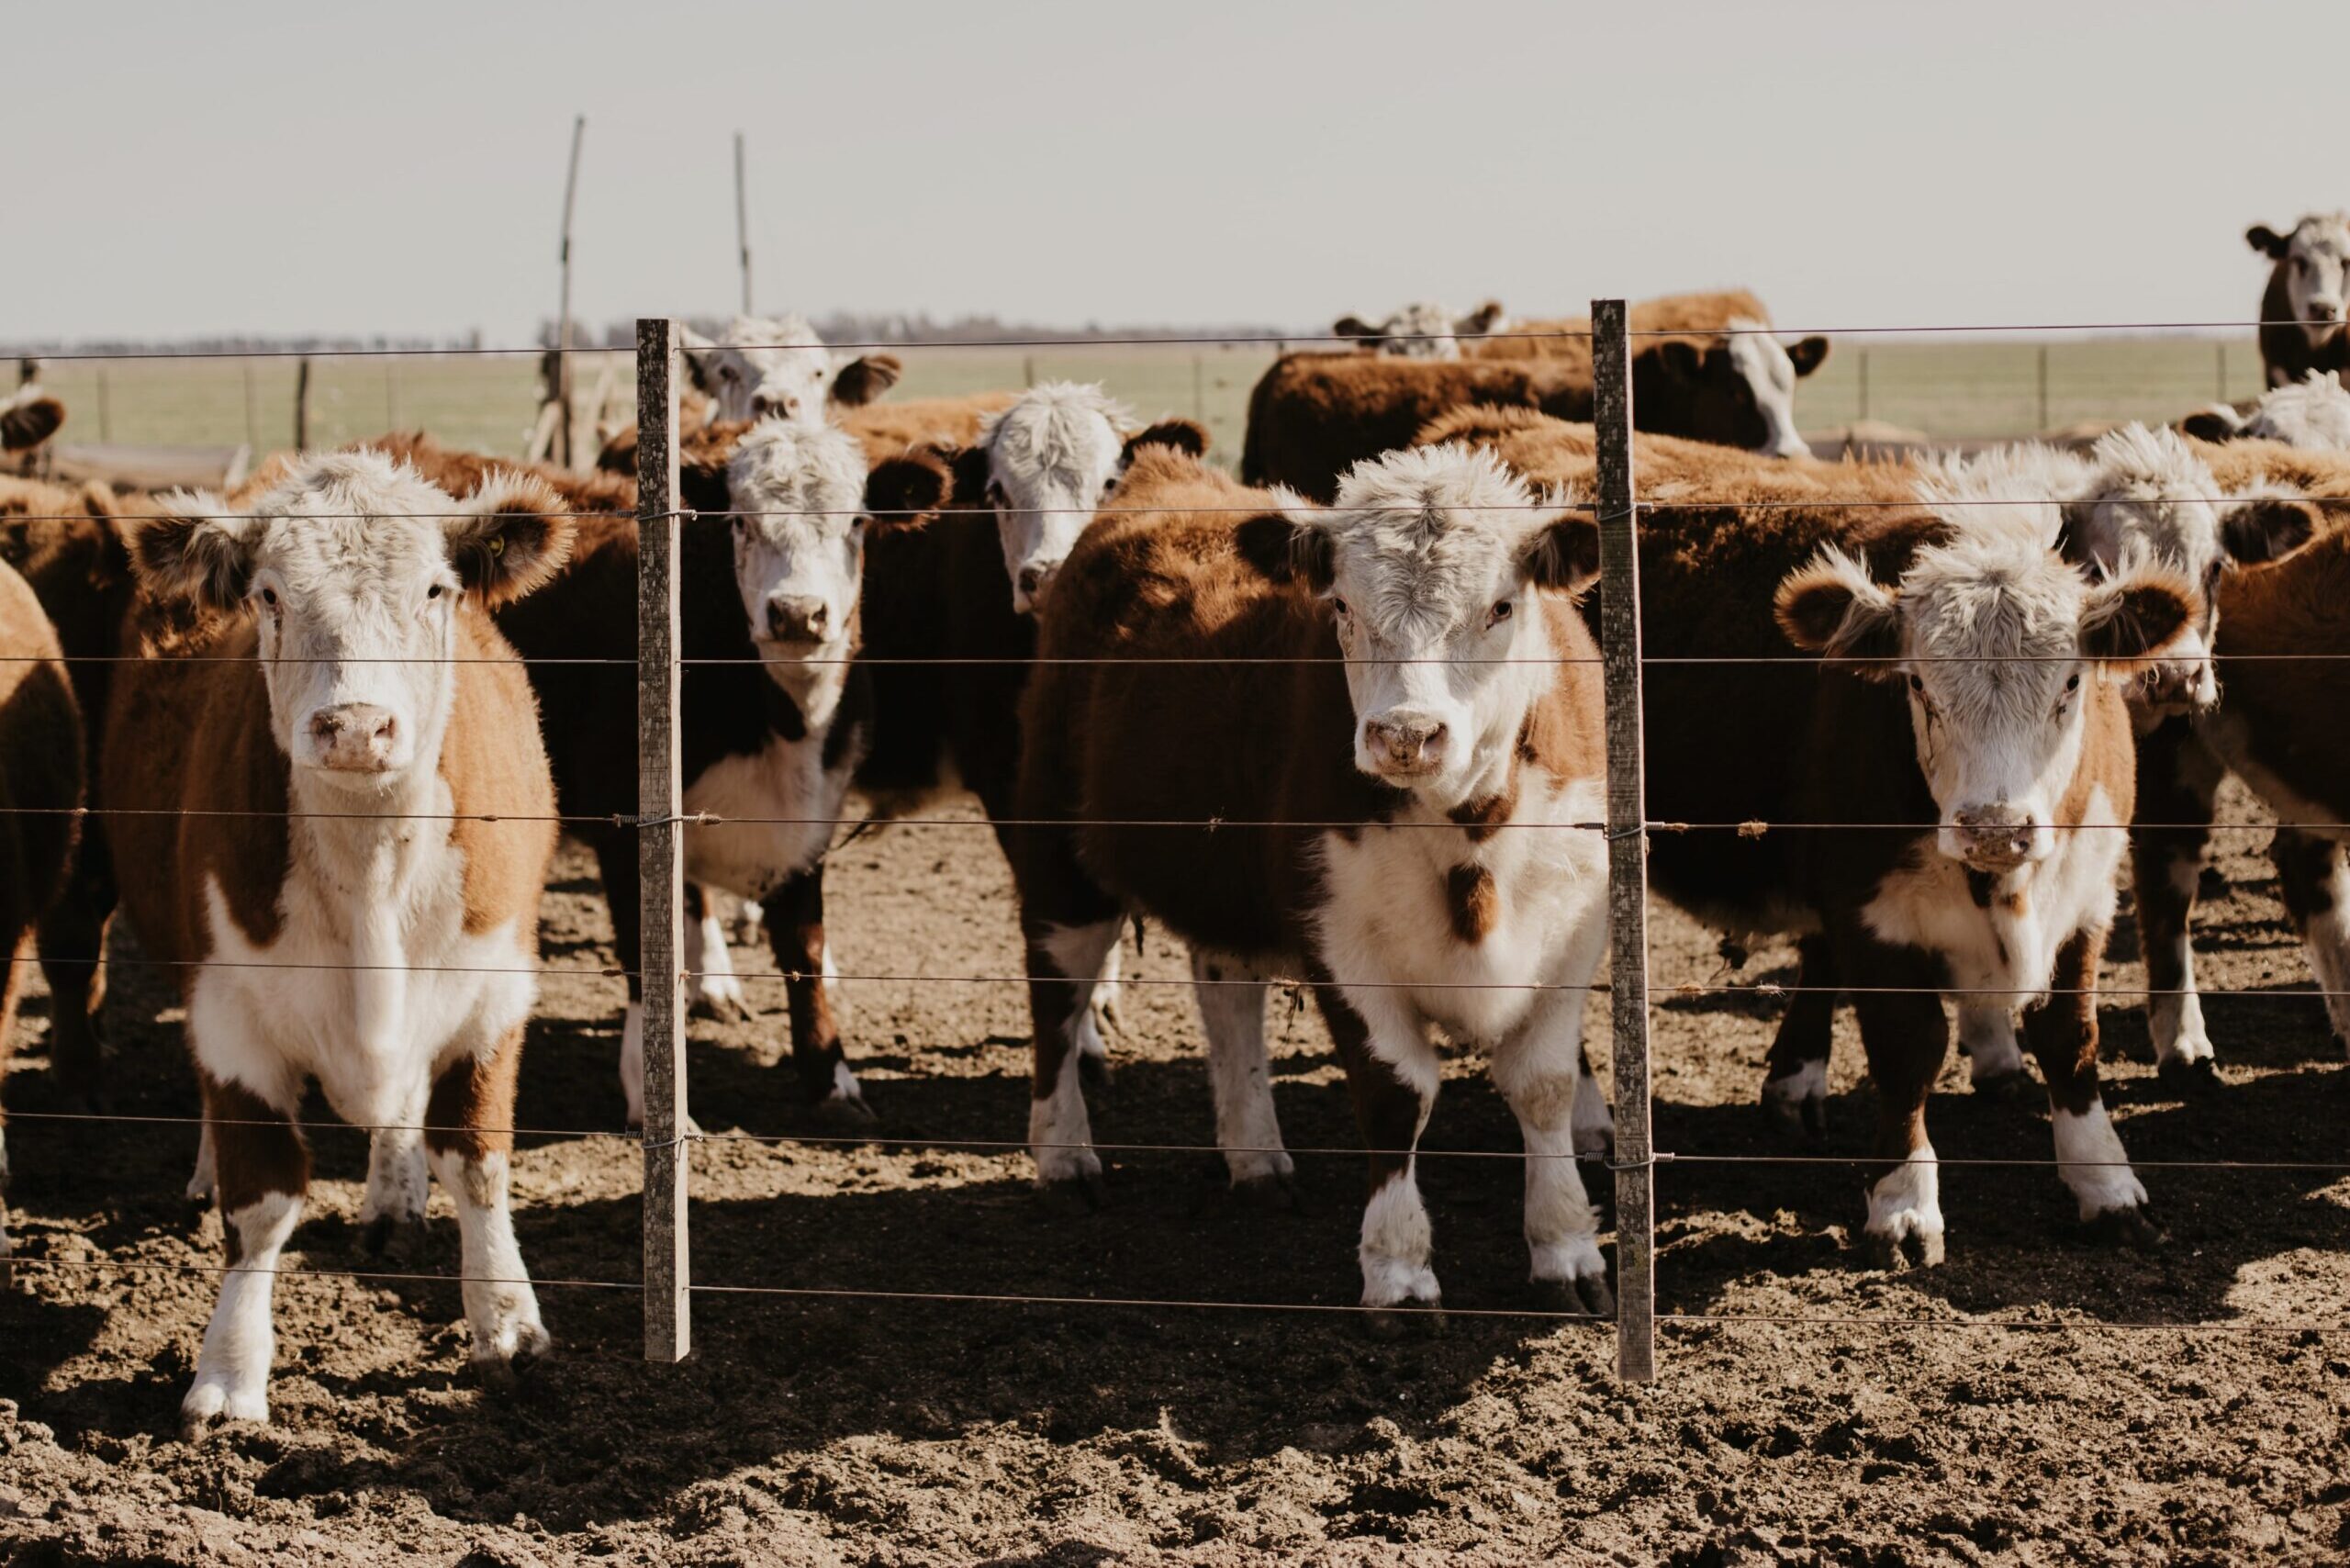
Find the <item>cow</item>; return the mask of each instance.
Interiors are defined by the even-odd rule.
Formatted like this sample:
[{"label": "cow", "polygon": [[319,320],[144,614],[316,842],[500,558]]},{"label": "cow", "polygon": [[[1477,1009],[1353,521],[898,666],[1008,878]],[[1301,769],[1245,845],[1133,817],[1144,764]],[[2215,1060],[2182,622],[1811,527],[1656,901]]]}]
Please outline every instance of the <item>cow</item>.
[{"label": "cow", "polygon": [[1585,993],[1606,946],[1604,842],[1584,825],[1602,814],[1604,723],[1594,646],[1572,599],[1595,576],[1596,535],[1589,514],[1551,510],[1489,456],[1452,446],[1395,454],[1350,472],[1333,509],[1236,484],[1187,453],[1155,445],[1139,453],[1111,505],[1076,544],[1046,604],[1023,717],[1022,830],[1013,842],[1036,1051],[1028,1136],[1040,1183],[1091,1193],[1102,1180],[1079,1076],[1093,977],[1130,911],[1154,917],[1188,942],[1208,1044],[1218,1139],[1237,1190],[1278,1195],[1291,1176],[1271,1099],[1262,1038],[1265,990],[1279,974],[1304,975],[1336,1041],[1370,1155],[1370,1195],[1361,1226],[1362,1300],[1383,1332],[1442,1301],[1413,1158],[1439,1083],[1431,1028],[1485,1050],[1527,1143],[1525,1223],[1536,1290],[1548,1304],[1580,1311],[1612,1310],[1593,1209],[1572,1157],[1603,1144],[1607,1114],[1581,1048]]},{"label": "cow", "polygon": [[[785,979],[794,1058],[804,1097],[825,1119],[859,1126],[871,1115],[842,1046],[823,914],[821,867],[872,726],[871,684],[856,660],[860,633],[860,588],[867,543],[920,524],[947,496],[947,468],[928,454],[903,454],[869,465],[856,440],[836,427],[770,417],[743,429],[723,458],[709,450],[681,470],[680,611],[680,759],[686,813],[733,820],[688,825],[683,850],[690,891],[682,958],[703,1006],[726,1017],[742,1015],[744,1001],[708,889],[721,889],[764,903],[772,952]],[[527,659],[543,708],[565,717],[548,734],[557,800],[574,832],[597,856],[620,953],[634,955],[640,937],[637,835],[629,824],[636,801],[635,669],[636,527],[632,516],[583,519],[573,565],[545,591],[505,611],[499,625]],[[643,1121],[641,984],[632,974],[622,1029],[621,1080],[629,1124]]]},{"label": "cow", "polygon": [[2262,299],[2258,340],[2269,387],[2298,383],[2313,371],[2350,369],[2350,334],[2344,331],[2345,311],[2350,309],[2350,211],[2307,215],[2283,234],[2265,225],[2254,225],[2244,235],[2250,247],[2274,263]]},{"label": "cow", "polygon": [[552,491],[526,476],[498,475],[460,500],[378,453],[302,455],[249,503],[178,491],[123,527],[141,593],[135,634],[144,657],[118,670],[105,723],[101,794],[119,815],[111,823],[126,910],[146,955],[177,978],[201,1091],[228,1263],[181,1420],[192,1439],[220,1420],[267,1420],[273,1285],[308,1182],[308,1150],[295,1120],[312,1080],[336,1114],[375,1130],[362,1216],[373,1236],[422,1227],[429,1170],[456,1205],[473,1365],[500,1382],[551,1347],[513,1233],[509,1193],[516,1073],[537,972],[537,908],[554,840],[554,797],[529,681],[489,612],[545,583],[564,564],[573,532]]},{"label": "cow", "polygon": [[1397,357],[1431,360],[1452,360],[1463,357],[1462,341],[1500,330],[1505,316],[1498,302],[1487,301],[1467,315],[1457,319],[1440,304],[1424,301],[1409,304],[1375,324],[1351,314],[1339,318],[1331,328],[1332,336],[1361,340],[1360,347]]},{"label": "cow", "polygon": [[38,449],[62,427],[66,417],[63,404],[33,383],[28,383],[0,402],[0,454],[12,463],[31,462]]},{"label": "cow", "polygon": [[[1461,361],[1408,361],[1349,352],[1288,353],[1278,358],[1252,388],[1240,473],[1248,484],[1283,484],[1318,500],[1331,498],[1339,476],[1355,463],[1408,444],[1431,420],[1464,406],[1523,407],[1571,421],[1591,419],[1594,395],[1588,321],[1528,322],[1466,344]],[[1809,455],[1795,428],[1793,384],[1825,360],[1828,340],[1809,337],[1785,350],[1767,330],[1767,317],[1736,315],[1703,330],[1683,326],[1697,310],[1667,310],[1676,300],[1660,300],[1635,308],[1632,371],[1635,419],[1641,430],[1786,455]],[[1742,294],[1704,297],[1761,311],[1760,303]]]},{"label": "cow", "polygon": [[2187,435],[2215,442],[2241,440],[2264,440],[2307,450],[2350,451],[2350,389],[2343,386],[2340,370],[2312,371],[2303,379],[2273,387],[2245,409],[2217,403],[2183,420],[2178,428]]},{"label": "cow", "polygon": [[774,418],[820,423],[841,411],[874,401],[901,377],[901,364],[894,355],[873,354],[846,359],[828,349],[804,318],[795,313],[773,319],[737,315],[714,340],[685,329],[681,335],[684,359],[691,382],[712,400],[711,421],[744,421]]},{"label": "cow", "polygon": [[[95,789],[101,723],[135,586],[118,521],[124,504],[107,486],[95,481],[72,486],[0,477],[0,560],[21,573],[54,628],[84,723],[83,778]],[[105,1051],[99,1020],[106,991],[106,941],[118,898],[102,801],[91,801],[101,809],[85,818],[65,884],[47,907],[39,945],[42,972],[50,992],[50,1070],[68,1097],[94,1110],[105,1106]]]},{"label": "cow", "polygon": [[[65,884],[83,795],[84,754],[81,715],[58,637],[29,586],[12,567],[0,562],[0,1078],[13,1051],[15,1014],[24,975],[24,947]],[[0,1201],[0,1287],[7,1282],[10,1249],[4,1201]],[[4,1126],[0,1126],[0,1196],[4,1196],[8,1175]]]},{"label": "cow", "polygon": [[[2098,1086],[2094,993],[2133,799],[2133,749],[2126,685],[2163,659],[2202,617],[2199,587],[2172,565],[2133,552],[2097,579],[2059,553],[2067,521],[2040,476],[1988,466],[1886,503],[1886,472],[1857,465],[1839,481],[1799,465],[1785,472],[1725,453],[1712,472],[1684,460],[1676,492],[1645,476],[1640,558],[1649,813],[1671,823],[1830,825],[1658,834],[1651,843],[1651,876],[1661,893],[1733,936],[1799,935],[1802,985],[1774,1047],[1774,1067],[1791,1056],[1785,1036],[1823,1030],[1839,988],[1852,994],[1879,1103],[1865,1234],[1869,1254],[1886,1266],[1942,1260],[1945,1230],[1924,1105],[1948,1047],[1942,993],[1988,1017],[2020,1003],[2023,1035],[2048,1086],[2060,1176],[2098,1233],[2144,1245],[2157,1238]],[[1521,474],[1576,496],[1595,484],[1588,431],[1501,422],[1484,443]],[[1814,1099],[1807,1086],[1786,1084],[1777,1093]]]}]

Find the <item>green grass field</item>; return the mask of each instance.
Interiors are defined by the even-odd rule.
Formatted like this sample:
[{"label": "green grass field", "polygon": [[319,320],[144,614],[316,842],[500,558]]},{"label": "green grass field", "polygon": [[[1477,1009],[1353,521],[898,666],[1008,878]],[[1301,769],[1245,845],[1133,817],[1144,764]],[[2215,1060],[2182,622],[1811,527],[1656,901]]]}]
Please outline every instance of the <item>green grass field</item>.
[{"label": "green grass field", "polygon": [[[2186,339],[1927,342],[1845,338],[1797,394],[1798,417],[1807,431],[1842,425],[1864,417],[1951,439],[2015,437],[2098,418],[2172,420],[2217,397],[2247,398],[2261,390],[2261,365],[2253,342]],[[164,360],[51,361],[43,380],[69,404],[66,442],[176,445],[252,445],[260,454],[293,442],[294,359]],[[919,397],[1010,387],[1050,378],[1101,380],[1142,415],[1187,414],[1207,424],[1219,456],[1237,457],[1249,388],[1273,355],[1259,345],[1215,347],[1064,344],[1039,350],[940,346],[895,351],[908,369],[893,397]],[[423,427],[449,443],[503,454],[521,452],[537,408],[536,355],[315,358],[310,398],[312,443],[337,444],[398,428]],[[584,402],[610,367],[612,409],[633,404],[625,356],[597,354],[579,360],[574,380]]]}]

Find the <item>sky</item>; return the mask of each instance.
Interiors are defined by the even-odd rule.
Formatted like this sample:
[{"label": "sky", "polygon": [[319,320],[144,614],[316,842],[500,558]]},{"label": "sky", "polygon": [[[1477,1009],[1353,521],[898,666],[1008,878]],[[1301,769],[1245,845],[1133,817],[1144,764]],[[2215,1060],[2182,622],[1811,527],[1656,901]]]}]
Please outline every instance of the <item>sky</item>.
[{"label": "sky", "polygon": [[576,226],[574,307],[581,321],[725,313],[737,300],[731,136],[746,134],[755,302],[763,310],[976,313],[1044,324],[1255,322],[1300,327],[1425,297],[1465,308],[1492,297],[1520,316],[1580,311],[1590,298],[1739,284],[1757,289],[1783,328],[2255,319],[2265,271],[2243,230],[2350,205],[2339,82],[2350,10],[2335,0],[2240,9],[2190,4],[1724,5],[1254,1],[655,4],[344,6],[90,0],[10,9],[8,214],[0,223],[0,342],[254,334],[457,334],[522,343],[555,311],[562,177],[574,114],[588,116]]}]

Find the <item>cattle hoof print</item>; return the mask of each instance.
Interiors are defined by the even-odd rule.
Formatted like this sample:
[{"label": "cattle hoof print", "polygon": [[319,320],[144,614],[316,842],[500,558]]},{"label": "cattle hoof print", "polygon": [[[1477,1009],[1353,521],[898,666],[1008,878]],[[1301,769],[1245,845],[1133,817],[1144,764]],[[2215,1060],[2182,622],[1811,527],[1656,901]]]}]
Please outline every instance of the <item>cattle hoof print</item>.
[{"label": "cattle hoof print", "polygon": [[2101,1247],[2125,1248],[2141,1251],[2158,1250],[2168,1239],[2161,1227],[2141,1207],[2124,1207],[2105,1211],[2087,1223],[2092,1241]]},{"label": "cattle hoof print", "polygon": [[2221,1088],[2214,1057],[2192,1058],[2175,1057],[2161,1062],[2157,1069],[2157,1081],[2165,1091],[2183,1099],[2206,1097]]}]

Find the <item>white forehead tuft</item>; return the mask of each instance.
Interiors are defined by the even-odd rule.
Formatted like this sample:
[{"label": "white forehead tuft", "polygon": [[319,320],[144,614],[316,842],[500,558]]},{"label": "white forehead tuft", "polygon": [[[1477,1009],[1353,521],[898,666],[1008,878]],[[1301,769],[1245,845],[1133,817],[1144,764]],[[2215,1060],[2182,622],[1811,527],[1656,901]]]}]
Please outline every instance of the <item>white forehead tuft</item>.
[{"label": "white forehead tuft", "polygon": [[2074,456],[2036,443],[1992,449],[1968,457],[1937,459],[1922,464],[1915,488],[1919,500],[1940,511],[1958,534],[1979,535],[1986,542],[2011,536],[2019,548],[2050,551],[2059,543],[2063,521],[2059,499],[2078,490],[2087,465]]},{"label": "white forehead tuft", "polygon": [[2306,215],[2297,224],[2289,238],[2289,249],[2296,252],[2343,258],[2350,255],[2350,211]]},{"label": "white forehead tuft", "polygon": [[1033,386],[1010,407],[981,419],[979,439],[989,452],[991,475],[1002,482],[1032,485],[1050,476],[1074,485],[1105,478],[1122,446],[1120,431],[1132,424],[1134,416],[1099,384],[1056,381]]},{"label": "white forehead tuft", "polygon": [[718,341],[723,345],[795,348],[823,348],[823,342],[802,314],[792,313],[778,318],[759,318],[743,315],[734,316]]},{"label": "white forehead tuft", "polygon": [[863,510],[867,466],[864,450],[855,437],[834,426],[810,426],[771,417],[752,426],[741,438],[727,466],[731,503],[741,511],[773,514],[752,520],[762,532],[776,534],[797,527],[844,528]]},{"label": "white forehead tuft", "polygon": [[1525,540],[1549,521],[1549,509],[1520,477],[1486,449],[1449,443],[1399,451],[1358,465],[1342,478],[1326,518],[1341,569],[1352,579],[1358,596],[1371,596],[1361,607],[1381,622],[1453,615],[1482,600],[1514,566]]},{"label": "white forehead tuft", "polygon": [[2345,389],[2337,371],[2311,372],[2304,380],[2269,390],[2240,432],[2244,437],[2266,439],[2304,449],[2350,449],[2350,389]]},{"label": "white forehead tuft", "polygon": [[259,563],[298,576],[316,588],[335,579],[354,589],[381,584],[446,561],[446,520],[458,511],[457,502],[408,465],[372,449],[311,454],[302,460],[251,506]]},{"label": "white forehead tuft", "polygon": [[1791,390],[1796,378],[1791,357],[1770,331],[1768,323],[1751,317],[1733,317],[1728,323],[1727,343],[1732,364],[1759,387],[1769,386]]}]

